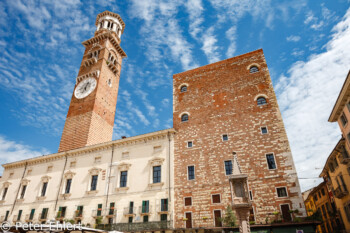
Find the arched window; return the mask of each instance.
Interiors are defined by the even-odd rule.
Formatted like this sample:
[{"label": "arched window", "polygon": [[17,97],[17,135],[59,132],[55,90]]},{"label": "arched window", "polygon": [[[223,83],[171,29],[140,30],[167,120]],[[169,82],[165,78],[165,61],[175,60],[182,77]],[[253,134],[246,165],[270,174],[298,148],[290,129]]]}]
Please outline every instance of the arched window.
[{"label": "arched window", "polygon": [[265,98],[263,97],[259,97],[257,100],[257,104],[258,106],[267,104],[267,102]]},{"label": "arched window", "polygon": [[181,93],[183,92],[187,92],[187,87],[188,86],[184,85],[183,86],[182,85],[180,89]]},{"label": "arched window", "polygon": [[257,66],[253,66],[251,67],[250,68],[250,73],[255,73],[259,71],[259,68]]},{"label": "arched window", "polygon": [[188,121],[189,118],[188,114],[183,114],[181,117],[181,121],[184,122]]}]

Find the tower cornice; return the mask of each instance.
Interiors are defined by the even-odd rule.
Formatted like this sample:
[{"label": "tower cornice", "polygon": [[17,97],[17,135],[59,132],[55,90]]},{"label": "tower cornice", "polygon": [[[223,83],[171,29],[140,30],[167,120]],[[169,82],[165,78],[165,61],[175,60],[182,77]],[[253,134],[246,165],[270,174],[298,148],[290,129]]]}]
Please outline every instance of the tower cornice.
[{"label": "tower cornice", "polygon": [[103,33],[94,37],[83,42],[82,43],[85,47],[89,45],[97,42],[103,39],[109,39],[113,45],[114,45],[117,50],[121,55],[122,59],[123,58],[127,57],[126,53],[124,51],[120,46],[119,43],[119,39],[118,39],[110,32],[107,32]]},{"label": "tower cornice", "polygon": [[101,12],[103,13],[98,14],[96,19],[95,24],[97,26],[99,22],[99,19],[104,16],[108,15],[112,17],[114,17],[118,19],[122,26],[122,33],[124,32],[125,24],[121,17],[119,17],[121,16],[117,14],[106,10],[107,11]]}]

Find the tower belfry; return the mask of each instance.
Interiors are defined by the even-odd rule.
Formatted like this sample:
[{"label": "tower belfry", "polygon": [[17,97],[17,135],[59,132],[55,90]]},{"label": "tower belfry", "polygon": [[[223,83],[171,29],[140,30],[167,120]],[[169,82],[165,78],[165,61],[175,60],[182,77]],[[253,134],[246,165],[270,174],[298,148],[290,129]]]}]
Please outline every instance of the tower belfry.
[{"label": "tower belfry", "polygon": [[105,11],[97,15],[95,24],[96,28],[94,37],[81,43],[85,46],[85,50],[73,93],[61,139],[59,148],[59,152],[105,142],[112,140],[114,122],[119,84],[122,59],[127,56],[120,46],[121,39],[125,26],[124,22],[119,15],[109,11]]}]

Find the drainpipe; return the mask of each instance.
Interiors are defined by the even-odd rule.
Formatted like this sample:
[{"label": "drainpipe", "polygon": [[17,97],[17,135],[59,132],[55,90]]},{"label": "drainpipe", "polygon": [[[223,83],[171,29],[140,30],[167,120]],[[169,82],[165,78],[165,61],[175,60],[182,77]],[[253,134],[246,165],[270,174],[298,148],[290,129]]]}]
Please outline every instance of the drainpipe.
[{"label": "drainpipe", "polygon": [[64,175],[65,169],[66,169],[67,159],[67,154],[65,154],[65,162],[61,177],[60,183],[56,198],[55,204],[54,211],[56,211],[58,200],[61,188]]},{"label": "drainpipe", "polygon": [[[168,130],[168,167],[169,173],[168,178],[169,176],[168,181],[169,194],[168,209],[171,202],[171,160],[170,162],[171,156],[171,142],[170,133]],[[172,222],[172,219],[173,217],[171,213],[170,218],[170,222]],[[172,210],[173,213],[173,208],[171,208]]]},{"label": "drainpipe", "polygon": [[11,210],[10,214],[12,214],[13,211],[15,207],[16,203],[19,193],[23,178],[24,178],[27,167],[28,162],[26,162],[25,165],[25,167],[21,178],[17,192],[15,198],[14,203]]},{"label": "drainpipe", "polygon": [[106,210],[108,205],[109,191],[111,177],[111,173],[113,160],[114,154],[114,146],[112,143],[112,151],[110,164],[109,169],[108,179],[107,186],[107,191],[106,204],[105,202]]}]

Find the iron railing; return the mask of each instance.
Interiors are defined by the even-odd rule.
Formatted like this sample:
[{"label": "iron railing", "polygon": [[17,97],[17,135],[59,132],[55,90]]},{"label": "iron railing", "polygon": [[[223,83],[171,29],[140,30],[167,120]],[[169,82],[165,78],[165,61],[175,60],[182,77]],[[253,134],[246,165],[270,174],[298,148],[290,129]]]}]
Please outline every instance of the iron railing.
[{"label": "iron railing", "polygon": [[114,231],[127,232],[146,231],[150,231],[161,230],[170,229],[171,225],[171,221],[159,221],[155,222],[146,222],[130,223],[126,223],[106,224],[101,224],[97,225],[97,229],[99,229],[107,231]]}]

